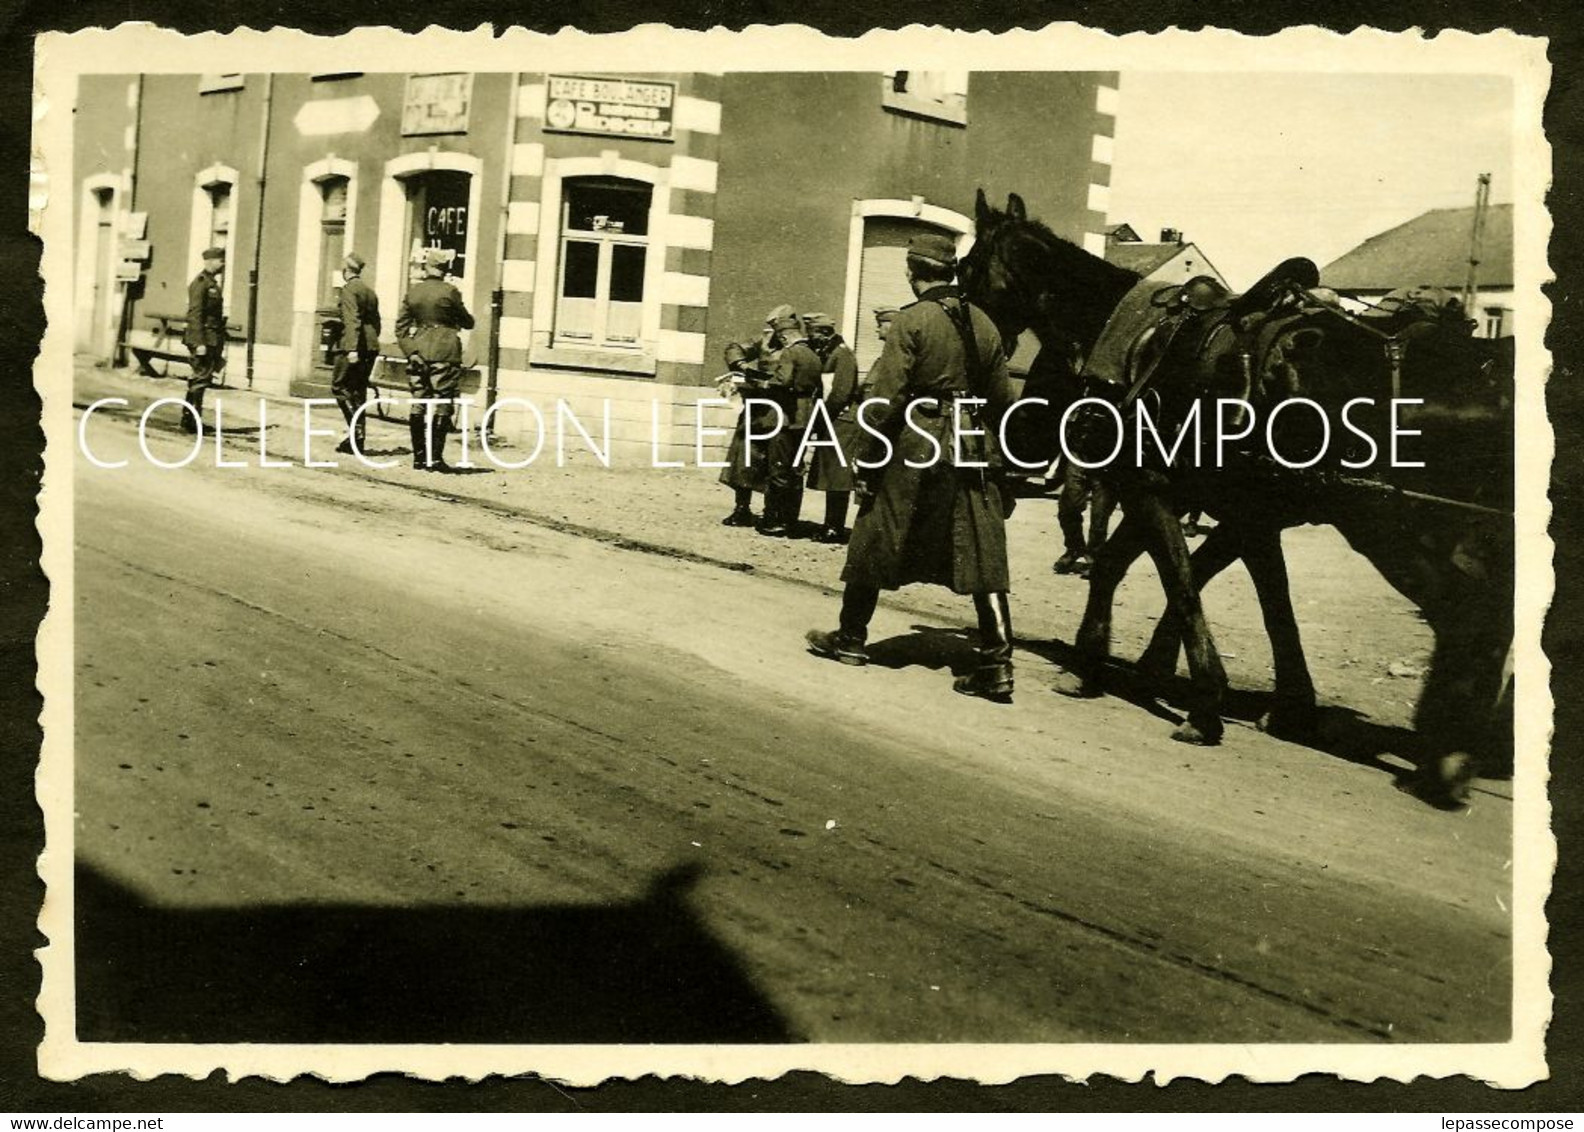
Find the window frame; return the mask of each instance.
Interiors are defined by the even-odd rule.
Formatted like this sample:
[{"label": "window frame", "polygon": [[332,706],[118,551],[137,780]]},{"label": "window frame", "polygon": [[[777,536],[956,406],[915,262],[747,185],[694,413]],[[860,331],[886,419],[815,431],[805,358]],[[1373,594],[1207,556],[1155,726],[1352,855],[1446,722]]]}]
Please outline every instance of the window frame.
[{"label": "window frame", "polygon": [[[611,287],[616,246],[639,247],[644,250],[646,276],[651,248],[649,235],[571,227],[573,196],[582,183],[613,180],[625,181],[642,189],[646,214],[653,210],[654,185],[632,179],[584,175],[564,178],[562,183],[557,252],[555,302],[550,338],[551,349],[580,349],[615,350],[641,355],[644,346],[640,316],[640,330],[630,343],[614,340],[610,336]],[[567,247],[573,242],[598,245],[594,301],[593,332],[587,339],[572,336],[562,329],[561,303],[567,297],[564,292],[568,262]],[[640,311],[649,298],[645,286],[638,302]]]},{"label": "window frame", "polygon": [[906,89],[905,80],[903,89],[897,89],[898,75],[930,73],[901,70],[891,70],[882,73],[881,105],[885,110],[909,116],[918,117],[944,124],[965,128],[968,123],[968,100],[971,83],[971,72],[961,72],[964,76],[961,91],[948,91],[948,95],[956,101],[941,101],[921,96]]}]

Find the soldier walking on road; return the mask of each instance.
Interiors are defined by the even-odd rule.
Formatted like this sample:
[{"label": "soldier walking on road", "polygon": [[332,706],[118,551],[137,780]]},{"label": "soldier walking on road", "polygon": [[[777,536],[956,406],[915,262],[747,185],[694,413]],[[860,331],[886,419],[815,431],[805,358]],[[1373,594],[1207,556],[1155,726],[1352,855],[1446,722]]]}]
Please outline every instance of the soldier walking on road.
[{"label": "soldier walking on road", "polygon": [[810,442],[836,440],[837,448],[822,446],[813,450],[807,485],[810,490],[824,492],[826,497],[824,522],[816,541],[835,545],[847,539],[846,519],[851,493],[854,487],[853,462],[863,434],[858,423],[857,412],[864,394],[859,382],[856,357],[837,332],[833,318],[824,314],[808,314],[806,318],[810,344],[822,360],[824,372],[832,376],[823,400],[833,436],[810,437]]},{"label": "soldier walking on road", "polygon": [[[918,300],[901,311],[891,325],[881,356],[869,374],[871,405],[865,419],[892,440],[891,453],[870,437],[862,462],[883,464],[875,470],[857,469],[860,507],[842,576],[845,585],[838,629],[807,634],[811,652],[852,665],[866,664],[868,627],[881,591],[914,582],[940,584],[973,597],[979,621],[978,663],[953,684],[957,692],[1009,703],[1013,689],[1012,641],[1008,598],[1009,583],[1004,524],[1011,497],[1003,495],[994,443],[1000,419],[1013,397],[1000,337],[988,316],[968,304],[954,285],[956,258],[951,239],[931,233],[910,240],[906,261],[910,284]],[[982,398],[986,404],[957,404],[958,398]],[[905,413],[916,428],[903,428]]]},{"label": "soldier walking on road", "polygon": [[191,355],[190,372],[185,400],[191,411],[182,413],[181,426],[185,432],[197,432],[201,426],[204,393],[224,366],[227,335],[221,280],[224,270],[226,254],[224,248],[212,247],[202,253],[203,268],[189,285],[187,319],[184,341]]},{"label": "soldier walking on road", "polygon": [[[472,328],[475,321],[464,305],[459,290],[444,279],[452,253],[448,249],[426,248],[423,254],[424,277],[409,289],[396,323],[397,341],[407,359],[409,390],[412,400],[409,421],[413,450],[413,468],[436,472],[450,472],[443,456],[445,440],[451,426],[454,404],[463,376],[463,358],[459,330]],[[425,410],[433,407],[432,417]]]},{"label": "soldier walking on road", "polygon": [[377,295],[362,277],[366,262],[355,253],[346,256],[343,266],[343,285],[340,290],[340,310],[343,329],[340,340],[341,353],[336,362],[332,382],[332,393],[347,423],[348,435],[336,448],[337,452],[362,455],[365,439],[364,418],[360,411],[366,402],[371,372],[378,355],[381,320]]}]

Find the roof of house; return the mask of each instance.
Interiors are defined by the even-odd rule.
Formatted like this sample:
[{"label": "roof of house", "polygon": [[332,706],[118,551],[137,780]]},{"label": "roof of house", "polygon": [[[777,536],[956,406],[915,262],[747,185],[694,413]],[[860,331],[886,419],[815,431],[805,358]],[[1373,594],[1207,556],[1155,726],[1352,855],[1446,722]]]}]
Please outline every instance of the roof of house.
[{"label": "roof of house", "polygon": [[1127,242],[1110,244],[1106,247],[1104,257],[1107,262],[1145,276],[1156,270],[1184,250],[1185,245],[1174,243],[1142,243]]},{"label": "roof of house", "polygon": [[1111,240],[1121,242],[1138,242],[1139,236],[1129,223],[1125,222],[1106,226],[1104,230],[1106,236]]},{"label": "roof of house", "polygon": [[[1461,290],[1467,278],[1474,207],[1436,209],[1374,236],[1325,267],[1320,275],[1323,285],[1341,291],[1388,291],[1407,286],[1435,286]],[[1513,284],[1513,205],[1497,204],[1487,208],[1477,279],[1480,288],[1510,288]]]}]

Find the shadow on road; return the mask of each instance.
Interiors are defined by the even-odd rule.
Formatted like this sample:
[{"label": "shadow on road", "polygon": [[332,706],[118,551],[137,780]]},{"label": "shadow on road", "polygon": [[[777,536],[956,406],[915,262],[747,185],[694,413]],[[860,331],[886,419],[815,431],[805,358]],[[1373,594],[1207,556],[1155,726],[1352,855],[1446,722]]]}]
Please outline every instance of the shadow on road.
[{"label": "shadow on road", "polygon": [[76,870],[77,1036],[84,1041],[331,1043],[758,1043],[798,1041],[735,958],[686,905],[701,870],[686,865],[658,875],[642,898],[620,905],[523,907],[296,905],[175,909],[152,904],[80,861]]}]

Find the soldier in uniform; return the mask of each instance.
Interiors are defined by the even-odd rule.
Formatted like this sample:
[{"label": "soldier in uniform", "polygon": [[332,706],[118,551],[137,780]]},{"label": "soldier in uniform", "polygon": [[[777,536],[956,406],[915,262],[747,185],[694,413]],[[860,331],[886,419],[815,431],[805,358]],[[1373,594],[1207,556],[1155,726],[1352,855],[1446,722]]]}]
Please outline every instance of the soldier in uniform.
[{"label": "soldier in uniform", "polygon": [[353,253],[346,256],[342,270],[344,282],[340,294],[340,312],[343,327],[339,344],[341,352],[336,362],[332,382],[332,393],[348,424],[348,437],[337,445],[337,452],[362,454],[365,439],[364,418],[358,413],[366,401],[371,371],[378,356],[381,320],[377,295],[362,277],[366,264],[361,257]]},{"label": "soldier in uniform", "polygon": [[887,337],[891,324],[900,312],[900,308],[893,306],[887,305],[874,308],[873,313],[876,323],[876,330],[877,336],[883,345]]},{"label": "soldier in uniform", "polygon": [[824,372],[832,377],[823,397],[827,416],[833,428],[833,436],[817,438],[828,441],[834,438],[838,448],[823,446],[813,449],[807,487],[826,494],[824,523],[816,539],[827,544],[843,543],[847,538],[846,517],[854,482],[852,465],[863,434],[858,424],[857,412],[864,395],[858,376],[856,357],[837,332],[833,318],[824,314],[810,314],[806,316],[810,345],[821,358]]},{"label": "soldier in uniform", "polygon": [[[956,262],[953,242],[943,234],[915,235],[907,252],[907,277],[918,300],[901,311],[892,323],[881,355],[869,375],[871,405],[864,418],[894,445],[888,459],[876,438],[868,437],[862,463],[884,462],[878,469],[857,469],[860,506],[842,575],[845,584],[838,629],[807,634],[811,652],[852,665],[866,664],[867,630],[881,591],[914,582],[940,584],[973,597],[979,622],[978,664],[953,684],[957,692],[1009,703],[1013,688],[1012,641],[1008,599],[1009,582],[1004,525],[1010,497],[1003,497],[994,444],[1001,416],[1013,400],[1001,339],[989,317],[966,302],[953,285]],[[984,398],[986,405],[953,406],[956,398]],[[912,421],[929,436],[902,425],[910,404]]]},{"label": "soldier in uniform", "polygon": [[779,309],[769,323],[778,352],[765,384],[765,393],[782,406],[786,420],[769,442],[764,517],[758,528],[760,534],[772,537],[792,537],[799,519],[803,491],[797,458],[815,399],[822,393],[822,361],[808,344],[802,321],[790,308]]},{"label": "soldier in uniform", "polygon": [[[415,403],[410,408],[409,422],[415,469],[437,472],[451,471],[443,457],[445,439],[451,427],[454,404],[463,374],[463,358],[459,330],[471,329],[475,324],[457,289],[444,278],[452,254],[448,249],[426,248],[422,258],[424,277],[412,285],[404,299],[396,324],[397,342],[407,359],[409,391],[413,400],[438,400],[431,418],[425,411],[431,406]],[[432,421],[432,428],[426,428],[426,419]]]},{"label": "soldier in uniform", "polygon": [[726,455],[726,465],[721,471],[718,481],[734,490],[734,510],[722,521],[722,525],[737,527],[753,526],[756,520],[752,510],[753,492],[765,490],[767,466],[765,441],[756,440],[749,444],[747,433],[750,423],[756,436],[767,436],[774,422],[774,411],[765,405],[750,406],[745,402],[762,391],[765,366],[774,364],[774,350],[771,344],[772,333],[767,322],[759,340],[729,343],[724,352],[724,359],[731,374],[741,377],[741,382],[731,386],[745,401]]},{"label": "soldier in uniform", "polygon": [[200,427],[204,394],[224,365],[227,334],[221,281],[226,255],[224,248],[212,247],[202,253],[203,268],[189,285],[187,319],[184,341],[191,355],[190,372],[185,400],[193,412],[182,414],[181,427],[188,432],[196,432]]}]

